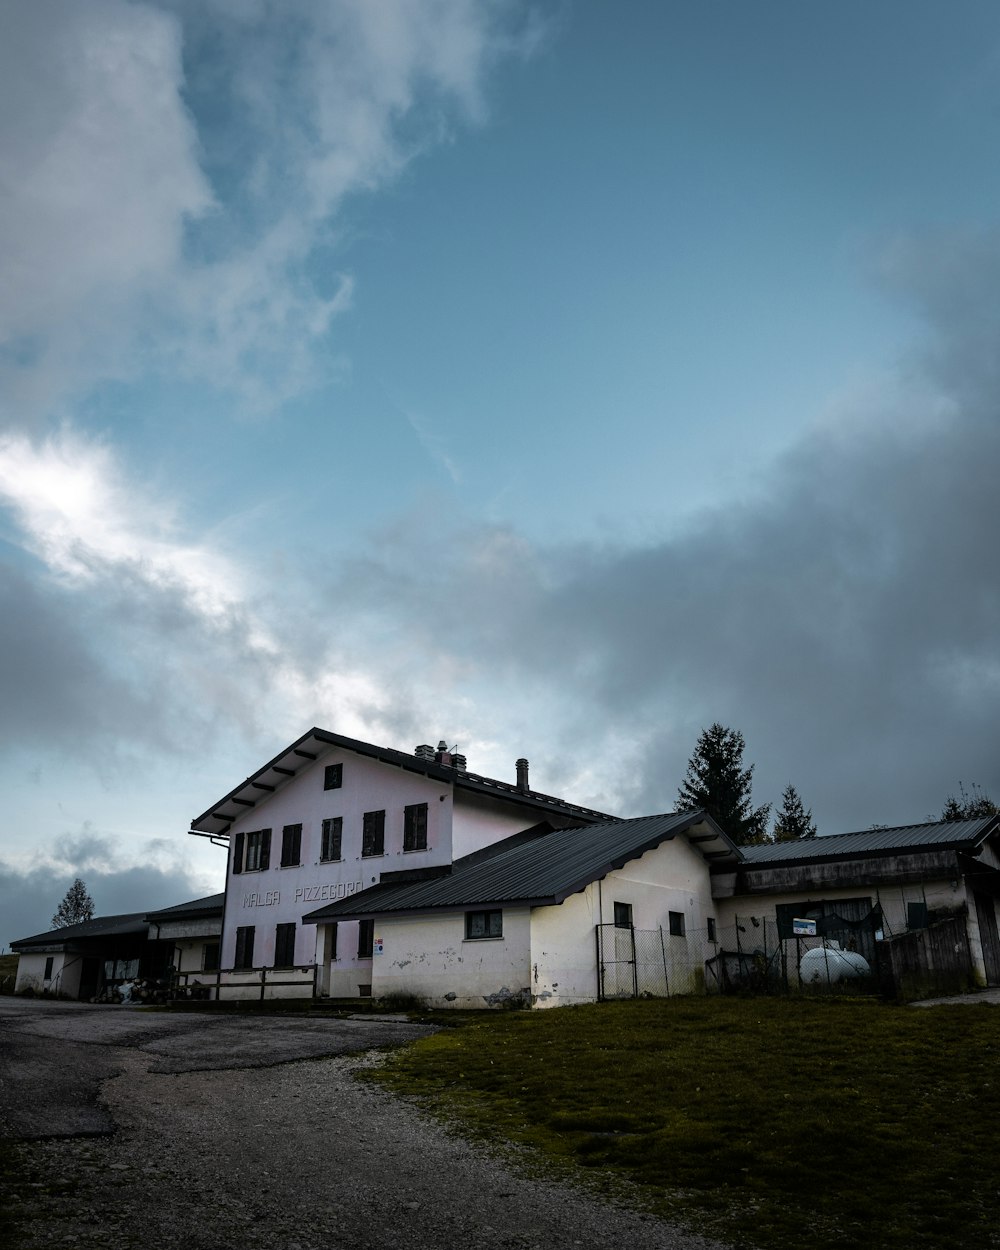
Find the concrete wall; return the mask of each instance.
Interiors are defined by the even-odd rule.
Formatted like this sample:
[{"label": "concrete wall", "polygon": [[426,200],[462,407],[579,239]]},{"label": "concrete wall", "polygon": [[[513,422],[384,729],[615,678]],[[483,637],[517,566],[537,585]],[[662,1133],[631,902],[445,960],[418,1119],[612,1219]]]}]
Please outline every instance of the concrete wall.
[{"label": "concrete wall", "polygon": [[[561,905],[534,909],[532,916],[531,953],[533,998],[536,1006],[555,1006],[596,1000],[599,994],[596,932],[597,925],[614,925],[614,902],[631,904],[633,925],[636,930],[663,931],[661,954],[667,965],[667,983],[671,993],[695,992],[701,988],[702,947],[709,917],[715,917],[708,870],[704,857],[683,836],[664,843],[564,901]],[[669,912],[684,915],[685,936],[669,935]]]},{"label": "concrete wall", "polygon": [[[78,997],[82,971],[82,956],[52,951],[45,953],[20,954],[15,985],[15,993],[20,993],[30,988],[37,993],[47,993],[73,998]],[[49,980],[44,978],[45,965],[50,956],[54,962]]]},{"label": "concrete wall", "polygon": [[412,995],[435,1007],[474,1008],[499,1007],[530,992],[530,921],[528,908],[503,908],[503,938],[466,939],[464,912],[444,916],[403,918],[375,922],[376,952],[372,961],[372,993],[377,997],[393,994]]},{"label": "concrete wall", "polygon": [[[483,796],[459,790],[456,794],[453,827],[453,844],[454,858],[458,859],[539,823],[545,816],[489,796]],[[551,823],[559,824],[558,818]]]}]

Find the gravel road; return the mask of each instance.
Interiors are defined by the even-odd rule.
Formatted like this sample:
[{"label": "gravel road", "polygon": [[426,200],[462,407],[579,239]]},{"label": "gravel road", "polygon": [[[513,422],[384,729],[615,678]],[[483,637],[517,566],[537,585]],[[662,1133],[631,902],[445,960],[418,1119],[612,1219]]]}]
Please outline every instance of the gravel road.
[{"label": "gravel road", "polygon": [[0,999],[0,1121],[6,1136],[21,1139],[25,1162],[14,1188],[24,1250],[141,1248],[145,1250],[429,1250],[473,1246],[520,1250],[627,1245],[636,1250],[726,1250],[718,1243],[684,1234],[638,1211],[609,1205],[574,1184],[532,1177],[518,1152],[468,1145],[413,1105],[355,1078],[359,1067],[378,1060],[372,1049],[401,1043],[428,1030],[399,1019],[330,1020],[214,1017]]}]

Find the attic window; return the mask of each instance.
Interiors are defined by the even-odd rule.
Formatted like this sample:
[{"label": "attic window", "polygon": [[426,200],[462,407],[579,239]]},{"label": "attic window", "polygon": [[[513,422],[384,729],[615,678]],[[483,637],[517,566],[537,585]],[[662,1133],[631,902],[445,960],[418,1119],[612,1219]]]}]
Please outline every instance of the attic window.
[{"label": "attic window", "polygon": [[342,787],[343,765],[342,763],[326,765],[324,772],[324,789],[329,790]]}]

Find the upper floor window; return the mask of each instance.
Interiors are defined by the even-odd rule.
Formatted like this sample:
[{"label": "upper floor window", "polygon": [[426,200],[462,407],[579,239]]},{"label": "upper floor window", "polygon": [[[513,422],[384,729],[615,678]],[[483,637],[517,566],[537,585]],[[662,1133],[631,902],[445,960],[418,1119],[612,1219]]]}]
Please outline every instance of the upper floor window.
[{"label": "upper floor window", "polygon": [[427,850],[427,835],[428,803],[421,803],[406,806],[404,810],[404,826],[403,851]]},{"label": "upper floor window", "polygon": [[322,820],[322,832],[320,861],[334,861],[342,859],[342,836],[343,818],[339,816]]},{"label": "upper floor window", "polygon": [[328,790],[342,787],[343,772],[343,763],[337,763],[326,766],[324,772],[324,789]]},{"label": "upper floor window", "polygon": [[298,824],[284,826],[282,834],[281,865],[283,867],[299,865],[301,861],[301,847],[302,825]]},{"label": "upper floor window", "polygon": [[363,822],[362,856],[379,856],[384,854],[384,838],[385,810],[364,813]]},{"label": "upper floor window", "polygon": [[262,871],[269,868],[271,832],[270,828],[261,830],[237,833],[235,839],[232,870],[235,875],[244,872]]}]

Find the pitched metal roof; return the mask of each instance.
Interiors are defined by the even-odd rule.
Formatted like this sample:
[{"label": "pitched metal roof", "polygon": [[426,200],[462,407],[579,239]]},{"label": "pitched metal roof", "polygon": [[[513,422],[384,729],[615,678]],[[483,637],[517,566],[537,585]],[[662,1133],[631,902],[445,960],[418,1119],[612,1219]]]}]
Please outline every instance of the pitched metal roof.
[{"label": "pitched metal roof", "polygon": [[683,834],[709,859],[738,863],[738,851],[719,827],[704,811],[696,810],[555,830],[524,842],[520,835],[455,863],[450,875],[433,880],[406,884],[384,883],[304,915],[302,921],[310,923],[375,915],[415,913],[483,905],[521,904],[540,905],[557,903],[664,842]]},{"label": "pitched metal roof", "polygon": [[146,920],[155,923],[171,920],[180,920],[188,916],[195,918],[202,918],[212,915],[222,916],[225,899],[225,892],[194,900],[146,914]]},{"label": "pitched metal roof", "polygon": [[996,815],[971,821],[939,822],[877,829],[739,848],[745,865],[751,867],[789,862],[797,863],[912,850],[927,850],[937,846],[958,849],[978,846],[991,831],[1000,825]]},{"label": "pitched metal roof", "polygon": [[148,929],[144,913],[132,913],[96,918],[11,942],[11,949],[15,950],[36,945],[59,945],[77,940],[146,933]]},{"label": "pitched metal roof", "polygon": [[613,815],[574,804],[560,798],[531,790],[522,790],[516,785],[469,772],[390,748],[382,747],[314,727],[191,822],[190,832],[211,837],[227,838],[232,823],[289,782],[301,768],[307,767],[333,746],[450,784],[457,790],[493,796],[536,813],[549,812],[571,817],[579,823],[614,820]]}]

